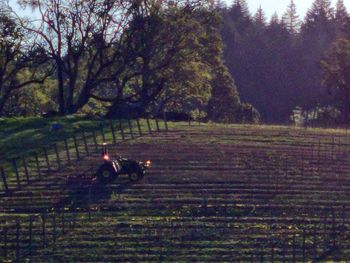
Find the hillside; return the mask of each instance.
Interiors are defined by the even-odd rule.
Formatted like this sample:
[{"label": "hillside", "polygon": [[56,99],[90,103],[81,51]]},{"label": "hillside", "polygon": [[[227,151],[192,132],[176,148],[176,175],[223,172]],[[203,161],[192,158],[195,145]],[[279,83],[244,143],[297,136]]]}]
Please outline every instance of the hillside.
[{"label": "hillside", "polygon": [[218,125],[201,124],[189,127],[185,124],[169,123],[169,131],[155,132],[132,139],[129,133],[123,141],[119,135],[116,145],[110,145],[111,155],[119,154],[141,160],[152,159],[153,165],[147,176],[142,181],[132,184],[123,179],[118,179],[115,183],[105,186],[92,183],[87,186],[82,183],[77,187],[67,186],[66,177],[73,174],[89,173],[95,169],[99,152],[90,151],[89,155],[39,180],[35,180],[6,196],[1,197],[1,234],[0,242],[2,259],[24,261],[29,258],[34,262],[134,262],[138,261],[155,262],[225,262],[254,261],[266,262],[337,261],[350,259],[349,229],[350,225],[348,198],[350,185],[349,168],[349,138],[346,130],[304,129],[280,126]]}]

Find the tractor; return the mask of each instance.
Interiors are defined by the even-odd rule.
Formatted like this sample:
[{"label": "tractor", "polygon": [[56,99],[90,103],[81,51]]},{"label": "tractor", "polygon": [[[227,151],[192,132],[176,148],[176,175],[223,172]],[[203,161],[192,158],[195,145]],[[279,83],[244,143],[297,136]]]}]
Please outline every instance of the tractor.
[{"label": "tractor", "polygon": [[141,180],[144,176],[147,169],[152,165],[150,160],[143,162],[135,160],[124,158],[120,156],[113,160],[111,160],[108,152],[108,148],[105,142],[102,149],[102,158],[103,162],[98,168],[96,172],[96,176],[99,182],[106,184],[113,182],[119,175],[127,175],[131,182],[135,182]]}]

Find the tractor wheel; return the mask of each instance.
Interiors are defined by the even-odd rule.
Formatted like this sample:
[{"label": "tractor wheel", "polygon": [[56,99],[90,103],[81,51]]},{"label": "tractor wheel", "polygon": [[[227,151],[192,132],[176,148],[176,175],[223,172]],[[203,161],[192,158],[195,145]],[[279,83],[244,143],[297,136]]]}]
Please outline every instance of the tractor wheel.
[{"label": "tractor wheel", "polygon": [[143,174],[142,171],[133,171],[128,174],[129,175],[129,179],[131,182],[135,182],[143,178]]},{"label": "tractor wheel", "polygon": [[100,182],[104,184],[110,183],[116,179],[117,175],[113,166],[114,165],[108,164],[104,164],[100,166],[97,171],[97,177],[99,181]]}]

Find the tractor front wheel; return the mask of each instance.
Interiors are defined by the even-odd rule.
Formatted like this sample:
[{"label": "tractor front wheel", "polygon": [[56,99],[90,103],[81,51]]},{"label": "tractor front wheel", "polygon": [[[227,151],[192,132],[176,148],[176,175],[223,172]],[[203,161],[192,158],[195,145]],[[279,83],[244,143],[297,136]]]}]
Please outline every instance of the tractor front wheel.
[{"label": "tractor front wheel", "polygon": [[129,179],[131,182],[135,182],[141,179],[142,179],[143,175],[144,174],[140,171],[132,171],[134,172],[130,172],[129,175]]}]

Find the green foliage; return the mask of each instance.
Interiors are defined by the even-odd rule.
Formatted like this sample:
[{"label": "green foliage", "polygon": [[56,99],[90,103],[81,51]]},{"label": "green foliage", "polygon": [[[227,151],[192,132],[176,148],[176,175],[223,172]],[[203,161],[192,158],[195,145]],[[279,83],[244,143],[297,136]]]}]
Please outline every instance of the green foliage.
[{"label": "green foliage", "polygon": [[349,123],[350,119],[350,40],[345,39],[341,39],[334,42],[326,58],[321,63],[324,75],[323,80],[324,85],[327,87],[331,95],[333,95],[333,101],[336,107],[340,110],[342,114],[342,118],[344,122]]},{"label": "green foliage", "polygon": [[260,116],[256,109],[251,105],[246,103],[242,104],[240,102],[239,96],[233,79],[225,67],[222,66],[217,69],[215,76],[211,82],[212,88],[212,96],[209,102],[208,109],[208,118],[213,121],[227,123],[258,123],[260,120]]},{"label": "green foliage", "polygon": [[[40,30],[34,30],[36,25],[21,21],[21,31],[34,32],[36,53],[27,52],[45,60],[45,66],[36,65],[37,70],[29,69],[18,73],[18,79],[31,79],[33,72],[51,68],[55,69],[43,85],[31,83],[26,90],[13,91],[5,108],[8,115],[30,116],[55,111],[62,115],[78,112],[88,115],[104,115],[111,116],[141,115],[147,110],[156,115],[163,110],[186,113],[199,112],[202,117],[207,115],[206,111],[209,100],[214,96],[220,96],[212,99],[212,105],[219,105],[221,99],[226,101],[222,104],[229,107],[229,122],[243,118],[234,115],[240,113],[240,101],[232,78],[223,65],[222,53],[223,45],[219,30],[221,21],[217,11],[195,1],[164,2],[161,6],[158,1],[151,0],[143,2],[126,1],[121,8],[116,0],[111,6],[104,6],[97,2],[95,6],[89,1],[84,2],[78,9],[75,0],[71,2],[53,0],[48,2],[32,1],[23,1],[24,5],[43,10]],[[241,11],[249,18],[246,1],[237,1]],[[107,17],[116,10],[122,15],[115,21],[108,21]],[[50,33],[50,38],[45,37]]]},{"label": "green foliage", "polygon": [[224,66],[220,66],[215,73],[215,76],[212,81],[211,84],[213,88],[212,91],[212,96],[208,106],[208,116],[210,120],[221,122],[237,122],[237,118],[236,113],[240,107],[240,103],[238,95],[235,84],[232,78]]}]

